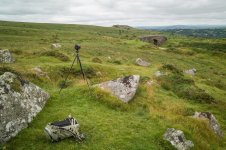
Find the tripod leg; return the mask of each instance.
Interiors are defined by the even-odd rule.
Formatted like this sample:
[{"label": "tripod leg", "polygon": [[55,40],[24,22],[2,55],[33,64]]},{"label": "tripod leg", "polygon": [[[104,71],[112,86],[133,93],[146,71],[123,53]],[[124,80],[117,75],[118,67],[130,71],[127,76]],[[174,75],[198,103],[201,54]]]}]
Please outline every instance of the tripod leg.
[{"label": "tripod leg", "polygon": [[88,87],[89,87],[89,91],[90,90],[90,86],[88,81],[83,70],[83,68],[81,62],[81,61],[78,54],[77,55],[77,60],[79,64],[81,73],[82,73],[83,78],[86,82]]},{"label": "tripod leg", "polygon": [[62,90],[65,85],[70,73],[73,66],[77,57],[75,57],[72,63],[68,73],[63,83],[63,84],[60,89],[59,93],[61,93]]}]

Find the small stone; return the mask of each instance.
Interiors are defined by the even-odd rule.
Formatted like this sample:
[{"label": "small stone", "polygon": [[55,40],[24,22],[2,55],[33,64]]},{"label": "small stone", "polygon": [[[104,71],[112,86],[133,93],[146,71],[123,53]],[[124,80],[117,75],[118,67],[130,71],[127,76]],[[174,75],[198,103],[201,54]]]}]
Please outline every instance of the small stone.
[{"label": "small stone", "polygon": [[51,46],[52,48],[57,49],[61,48],[61,44],[57,43],[53,43]]},{"label": "small stone", "polygon": [[13,63],[15,60],[9,50],[0,50],[0,62],[3,63]]},{"label": "small stone", "polygon": [[150,66],[150,63],[143,60],[141,58],[137,58],[136,61],[136,63],[137,65],[146,67]]},{"label": "small stone", "polygon": [[38,76],[42,76],[48,79],[50,79],[47,73],[42,71],[43,70],[39,67],[35,67],[31,69],[33,70],[31,71],[35,71],[33,72]]},{"label": "small stone", "polygon": [[159,71],[157,71],[156,73],[155,71],[155,76],[158,77],[165,75],[161,72]]},{"label": "small stone", "polygon": [[102,75],[102,74],[99,70],[97,73],[96,71],[96,76],[97,76],[101,77]]},{"label": "small stone", "polygon": [[134,96],[138,87],[140,76],[138,75],[130,75],[132,76],[122,77],[124,78],[119,78],[115,80],[105,82],[95,85],[95,87],[97,87],[101,88],[101,89],[109,92],[113,95],[117,97],[119,99],[126,103],[128,103]]},{"label": "small stone", "polygon": [[163,137],[163,139],[168,141],[178,150],[187,150],[193,147],[194,147],[194,145],[192,141],[188,140],[187,141],[184,135],[183,131],[174,129],[175,128],[168,128]]},{"label": "small stone", "polygon": [[193,69],[185,70],[184,73],[194,76],[197,70],[195,68],[191,68]]},{"label": "small stone", "polygon": [[149,86],[152,86],[154,83],[154,81],[150,80],[149,81],[148,80],[146,84]]},{"label": "small stone", "polygon": [[195,112],[194,116],[192,117],[196,118],[201,119],[199,118],[207,119],[209,122],[210,127],[214,132],[216,134],[219,136],[223,137],[223,131],[221,129],[219,124],[217,120],[213,114],[209,112]]}]

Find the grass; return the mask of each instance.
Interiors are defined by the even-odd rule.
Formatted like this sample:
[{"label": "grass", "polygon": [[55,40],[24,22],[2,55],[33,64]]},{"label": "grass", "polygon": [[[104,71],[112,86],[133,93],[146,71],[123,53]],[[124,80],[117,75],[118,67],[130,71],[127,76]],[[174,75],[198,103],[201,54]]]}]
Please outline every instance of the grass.
[{"label": "grass", "polygon": [[[36,84],[45,90],[50,93],[51,97],[44,108],[30,124],[15,137],[5,144],[1,145],[0,149],[104,149],[174,149],[169,143],[163,140],[163,135],[167,128],[176,128],[184,131],[186,138],[193,141],[195,145],[194,149],[226,149],[226,142],[225,138],[219,138],[209,128],[207,122],[195,119],[190,117],[196,111],[210,111],[215,115],[223,130],[226,134],[226,94],[225,87],[226,79],[225,68],[226,64],[225,47],[226,43],[224,39],[214,39],[194,38],[182,36],[165,34],[169,39],[166,44],[159,48],[135,39],[141,35],[156,34],[161,34],[153,31],[138,30],[134,29],[128,30],[121,30],[114,28],[80,25],[43,24],[8,22],[0,21],[0,47],[12,51],[16,61],[14,64],[1,64],[0,69],[0,74],[9,71],[18,74],[23,78]],[[133,100],[126,104],[122,103],[115,98],[104,92],[97,89],[93,89],[90,95],[86,84],[82,78],[78,65],[74,66],[72,71],[69,75],[69,81],[66,88],[62,90],[61,95],[59,95],[59,85],[69,71],[70,66],[74,57],[74,49],[73,49],[75,42],[81,45],[80,55],[84,70],[89,80],[92,85],[102,82],[133,74],[139,74],[142,78],[137,92]],[[44,135],[43,129],[47,123],[64,118],[70,114],[75,117],[79,122],[81,126],[81,131],[84,132],[87,138],[84,142],[79,143],[70,138],[57,143],[52,143],[47,140]],[[43,71],[47,73],[51,80],[33,74],[31,69],[38,66],[41,67]],[[151,62],[151,67],[139,67],[134,63],[137,58],[141,58]],[[198,97],[192,98],[187,97],[184,91],[180,94],[182,89],[187,90],[194,87],[193,92],[197,92]],[[154,73],[162,69],[170,75],[157,81]],[[195,76],[184,75],[183,70],[196,68],[197,72]],[[51,43],[59,42],[63,47],[59,50],[51,50]],[[156,83],[150,86],[145,83],[151,79]],[[67,56],[69,61],[63,61],[61,56]],[[214,103],[209,103],[208,98],[214,99]],[[200,94],[205,96],[199,101]],[[95,74],[100,71],[101,77]],[[162,85],[163,81],[168,88]],[[163,64],[177,64],[175,65],[165,65]],[[192,93],[192,97],[197,93]],[[47,55],[45,52],[52,53]]]}]

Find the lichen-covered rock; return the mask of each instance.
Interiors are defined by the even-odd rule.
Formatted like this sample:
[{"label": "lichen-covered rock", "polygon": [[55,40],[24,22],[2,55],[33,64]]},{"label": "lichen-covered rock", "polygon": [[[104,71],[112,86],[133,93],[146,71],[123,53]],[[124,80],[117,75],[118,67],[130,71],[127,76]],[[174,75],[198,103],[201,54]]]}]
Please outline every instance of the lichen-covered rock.
[{"label": "lichen-covered rock", "polygon": [[175,128],[168,128],[163,137],[165,141],[166,140],[169,141],[176,149],[181,150],[187,150],[194,146],[193,142],[188,140],[187,141],[184,135],[183,131],[174,129]]},{"label": "lichen-covered rock", "polygon": [[193,69],[185,70],[184,73],[194,76],[197,70],[195,68],[191,68]]},{"label": "lichen-covered rock", "polygon": [[148,36],[143,36],[139,38],[140,40],[145,42],[152,43],[157,46],[159,46],[166,42],[167,40],[168,39],[164,36],[158,35],[150,35]]},{"label": "lichen-covered rock", "polygon": [[223,131],[222,131],[218,122],[213,114],[209,112],[195,112],[194,116],[192,117],[197,118],[207,119],[209,122],[210,127],[214,132],[215,133],[218,135],[223,137]]},{"label": "lichen-covered rock", "polygon": [[109,81],[100,84],[94,85],[98,87],[106,91],[108,91],[113,95],[117,97],[119,99],[126,103],[130,101],[134,96],[138,87],[140,76],[138,75],[133,75],[122,78],[119,78],[115,80]]},{"label": "lichen-covered rock", "polygon": [[57,43],[53,43],[52,46],[52,48],[57,49],[61,48],[61,44]]},{"label": "lichen-covered rock", "polygon": [[20,132],[22,129],[27,127],[28,123],[32,121],[35,116],[41,111],[50,95],[37,86],[33,84],[23,80],[18,76],[14,74],[9,72],[5,72],[4,74],[0,76],[0,143],[3,143],[7,141],[12,137],[16,136],[18,132]]},{"label": "lichen-covered rock", "polygon": [[16,60],[12,57],[12,55],[9,50],[0,50],[0,62],[3,63],[12,63]]},{"label": "lichen-covered rock", "polygon": [[141,58],[137,58],[136,61],[136,63],[137,65],[146,67],[150,66],[150,63],[143,60]]}]

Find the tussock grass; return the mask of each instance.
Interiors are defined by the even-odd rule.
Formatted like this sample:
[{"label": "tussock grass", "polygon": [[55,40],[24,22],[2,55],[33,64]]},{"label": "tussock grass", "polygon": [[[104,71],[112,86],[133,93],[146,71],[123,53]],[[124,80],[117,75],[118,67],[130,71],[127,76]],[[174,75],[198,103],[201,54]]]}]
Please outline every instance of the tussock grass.
[{"label": "tussock grass", "polygon": [[41,53],[40,56],[50,56],[58,59],[62,61],[69,61],[70,60],[68,56],[60,52],[53,50],[49,51],[46,51]]},{"label": "tussock grass", "polygon": [[177,96],[190,100],[194,100],[195,102],[206,103],[212,103],[214,102],[214,98],[212,96],[205,92],[205,90],[198,88],[195,84],[194,80],[187,78],[183,75],[183,72],[174,66],[170,64],[164,64],[161,70],[167,70],[166,75],[160,76],[158,79],[161,85],[164,89],[173,91]]}]

